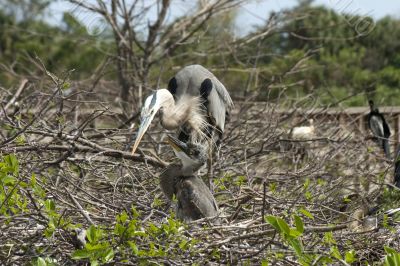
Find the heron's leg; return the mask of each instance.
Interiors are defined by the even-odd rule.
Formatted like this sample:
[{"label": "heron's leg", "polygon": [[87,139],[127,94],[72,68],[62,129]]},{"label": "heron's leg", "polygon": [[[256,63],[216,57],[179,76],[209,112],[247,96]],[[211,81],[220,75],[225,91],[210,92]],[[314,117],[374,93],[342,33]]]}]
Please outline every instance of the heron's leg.
[{"label": "heron's leg", "polygon": [[213,193],[213,185],[212,181],[213,173],[213,150],[211,144],[212,146],[212,140],[209,140],[209,147],[208,152],[209,154],[207,162],[208,166],[208,174],[207,172],[208,185],[212,193]]},{"label": "heron's leg", "polygon": [[220,158],[221,144],[222,134],[218,133],[219,135],[216,141],[215,142],[215,154],[216,160],[217,162]]}]

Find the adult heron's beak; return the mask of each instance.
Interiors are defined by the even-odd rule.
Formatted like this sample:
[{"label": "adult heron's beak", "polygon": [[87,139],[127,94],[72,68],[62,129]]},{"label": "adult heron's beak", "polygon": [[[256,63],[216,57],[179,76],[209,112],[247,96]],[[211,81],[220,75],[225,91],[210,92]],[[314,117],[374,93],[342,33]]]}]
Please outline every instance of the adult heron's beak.
[{"label": "adult heron's beak", "polygon": [[168,142],[174,150],[174,151],[178,153],[182,152],[186,154],[187,155],[189,155],[189,149],[186,143],[185,143],[170,135],[168,135],[168,139],[167,140]]},{"label": "adult heron's beak", "polygon": [[133,146],[132,152],[132,156],[135,152],[143,136],[147,130],[151,123],[154,117],[154,115],[148,115],[150,116],[146,116],[143,118],[138,130],[137,136],[135,142]]}]

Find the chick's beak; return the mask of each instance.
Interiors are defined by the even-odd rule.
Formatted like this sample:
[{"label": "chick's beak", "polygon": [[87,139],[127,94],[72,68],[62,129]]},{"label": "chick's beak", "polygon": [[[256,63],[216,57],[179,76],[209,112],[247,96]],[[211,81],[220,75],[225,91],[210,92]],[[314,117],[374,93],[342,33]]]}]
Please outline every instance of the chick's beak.
[{"label": "chick's beak", "polygon": [[168,137],[167,141],[177,154],[182,152],[186,154],[188,157],[189,153],[189,149],[186,143],[185,143],[170,135],[168,135]]}]

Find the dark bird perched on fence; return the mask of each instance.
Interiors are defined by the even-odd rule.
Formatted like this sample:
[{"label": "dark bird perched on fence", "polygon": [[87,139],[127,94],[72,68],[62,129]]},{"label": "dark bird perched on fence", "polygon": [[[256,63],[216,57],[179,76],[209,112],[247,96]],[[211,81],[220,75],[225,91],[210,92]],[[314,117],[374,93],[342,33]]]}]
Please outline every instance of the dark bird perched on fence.
[{"label": "dark bird perched on fence", "polygon": [[400,145],[398,145],[396,153],[395,161],[394,178],[394,185],[400,189]]},{"label": "dark bird perched on fence", "polygon": [[371,99],[369,102],[370,110],[370,112],[368,116],[368,124],[370,129],[375,137],[376,137],[380,147],[382,148],[387,158],[389,159],[391,158],[390,151],[389,138],[391,134],[389,127],[384,117],[374,105],[374,103]]},{"label": "dark bird perched on fence", "polygon": [[177,204],[176,214],[178,219],[185,221],[191,221],[206,217],[212,217],[218,215],[218,206],[212,194],[201,178],[195,175],[195,172],[207,161],[207,148],[203,145],[191,143],[185,143],[171,136],[168,136],[168,141],[173,148],[176,155],[181,161],[181,165],[170,165],[160,176],[160,186],[167,199],[172,200],[174,195],[176,196]]},{"label": "dark bird perched on fence", "polygon": [[224,131],[226,117],[233,106],[232,100],[228,92],[222,83],[209,71],[201,65],[191,65],[185,67],[176,74],[169,82],[168,89],[161,89],[157,90],[145,100],[141,113],[141,122],[132,151],[132,155],[135,152],[143,136],[158,110],[160,110],[161,116],[161,125],[168,130],[178,129],[179,140],[186,142],[204,142],[204,139],[211,139],[213,144],[218,144]]}]

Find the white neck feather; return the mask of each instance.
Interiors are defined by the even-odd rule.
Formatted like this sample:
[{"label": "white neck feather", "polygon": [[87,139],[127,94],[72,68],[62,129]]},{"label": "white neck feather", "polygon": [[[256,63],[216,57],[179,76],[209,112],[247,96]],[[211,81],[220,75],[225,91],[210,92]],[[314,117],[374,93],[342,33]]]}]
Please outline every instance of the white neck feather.
[{"label": "white neck feather", "polygon": [[169,96],[164,92],[159,96],[165,97],[165,100],[161,104],[162,109],[161,123],[165,128],[171,130],[176,129],[183,125],[183,124],[188,123],[190,126],[197,134],[193,134],[194,139],[191,140],[196,142],[196,139],[204,134],[203,132],[207,125],[207,124],[201,110],[201,103],[198,97],[187,96],[183,96],[175,102],[172,96],[166,89]]}]

